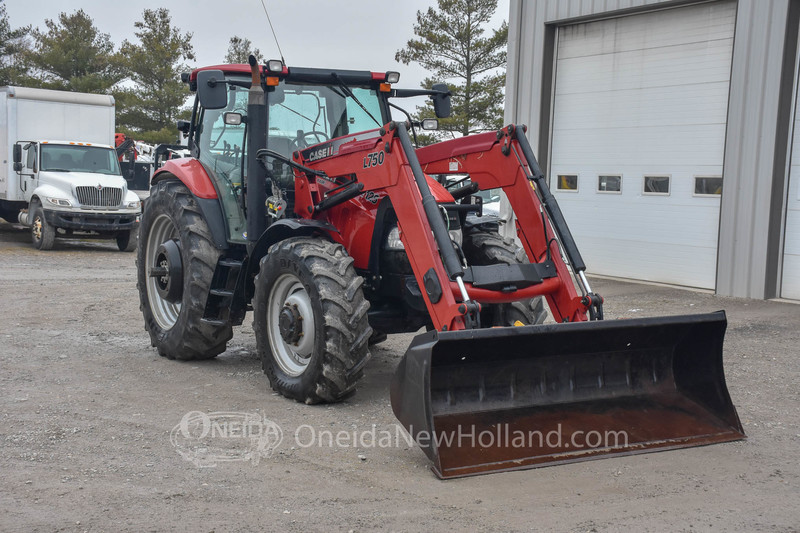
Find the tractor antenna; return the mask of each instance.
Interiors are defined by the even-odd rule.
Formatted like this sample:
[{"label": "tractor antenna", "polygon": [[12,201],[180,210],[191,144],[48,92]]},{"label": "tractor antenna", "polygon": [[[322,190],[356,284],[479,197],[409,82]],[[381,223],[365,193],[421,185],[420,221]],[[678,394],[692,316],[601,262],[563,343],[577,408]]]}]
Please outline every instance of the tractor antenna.
[{"label": "tractor antenna", "polygon": [[264,0],[260,0],[266,16],[271,30],[277,46],[283,64],[286,65],[286,61],[285,60],[276,35],[275,31],[270,19],[267,8],[265,4]]}]

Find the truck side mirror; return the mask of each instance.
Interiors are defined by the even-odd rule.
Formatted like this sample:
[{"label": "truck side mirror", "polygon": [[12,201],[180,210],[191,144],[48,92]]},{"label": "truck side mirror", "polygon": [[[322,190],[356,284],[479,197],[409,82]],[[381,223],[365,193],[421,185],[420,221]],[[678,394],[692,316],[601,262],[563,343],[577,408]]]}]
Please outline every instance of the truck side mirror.
[{"label": "truck side mirror", "polygon": [[432,85],[432,90],[437,91],[437,94],[432,95],[434,111],[437,118],[448,118],[451,113],[451,99],[450,101],[451,94],[447,85],[443,83]]},{"label": "truck side mirror", "polygon": [[198,73],[197,78],[197,87],[198,95],[201,105],[206,109],[221,109],[227,106],[228,101],[227,86],[222,70],[206,70]]},{"label": "truck side mirror", "polygon": [[177,124],[177,129],[181,132],[185,134],[188,134],[190,129],[191,124],[190,121],[184,120],[178,120],[176,126]]},{"label": "truck side mirror", "polygon": [[22,148],[20,144],[15,144],[13,147],[13,168],[15,172],[21,172],[23,168],[22,163]]}]

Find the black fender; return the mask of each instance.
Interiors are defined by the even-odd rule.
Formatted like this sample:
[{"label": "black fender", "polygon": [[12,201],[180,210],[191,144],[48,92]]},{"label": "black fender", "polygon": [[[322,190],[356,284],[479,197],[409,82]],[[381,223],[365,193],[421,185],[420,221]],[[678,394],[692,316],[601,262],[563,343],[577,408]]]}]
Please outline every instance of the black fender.
[{"label": "black fender", "polygon": [[[279,219],[268,226],[266,230],[257,241],[248,254],[247,269],[247,278],[251,284],[260,267],[260,261],[265,256],[272,245],[288,238],[308,236],[320,233],[325,234],[338,233],[338,229],[328,222],[311,219]],[[252,293],[250,286],[247,293]]]},{"label": "black fender", "polygon": [[207,199],[194,197],[210,230],[213,241],[217,249],[222,250],[228,249],[227,230],[225,219],[219,199]]}]

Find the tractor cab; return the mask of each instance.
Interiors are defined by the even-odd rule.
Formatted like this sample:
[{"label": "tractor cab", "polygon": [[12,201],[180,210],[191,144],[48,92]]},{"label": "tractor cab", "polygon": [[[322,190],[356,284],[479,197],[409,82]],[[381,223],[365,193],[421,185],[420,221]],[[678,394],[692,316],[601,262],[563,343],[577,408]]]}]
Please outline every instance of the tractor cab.
[{"label": "tractor cab", "polygon": [[[288,159],[297,151],[335,139],[370,130],[375,130],[391,120],[386,96],[390,90],[386,73],[301,68],[290,70],[282,66],[278,72],[271,72],[266,78],[267,117],[266,146]],[[197,98],[190,123],[184,123],[193,157],[197,158],[212,178],[222,201],[230,241],[245,242],[246,227],[242,185],[247,183],[248,161],[248,91],[251,84],[249,65],[223,65],[195,70],[186,79],[193,91],[197,90],[197,76],[205,71],[220,72],[224,78],[219,80],[226,93],[224,106],[218,108],[205,105],[201,96]],[[291,204],[293,193],[294,174],[290,166],[279,160],[273,159],[267,163],[274,185]],[[334,148],[329,146],[319,153],[333,153]]]}]

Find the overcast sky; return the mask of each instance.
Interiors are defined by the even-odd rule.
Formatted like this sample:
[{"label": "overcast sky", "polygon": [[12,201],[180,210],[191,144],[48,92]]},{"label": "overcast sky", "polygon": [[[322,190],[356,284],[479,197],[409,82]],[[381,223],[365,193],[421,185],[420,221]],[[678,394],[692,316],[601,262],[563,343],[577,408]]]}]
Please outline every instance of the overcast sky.
[{"label": "overcast sky", "polygon": [[[416,12],[436,4],[436,0],[264,0],[288,66],[324,67],[381,71],[396,70],[401,71],[401,87],[416,88],[428,74],[418,66],[398,64],[394,59],[395,52],[412,38]],[[81,8],[93,18],[96,28],[108,34],[117,46],[125,39],[135,42],[134,22],[140,20],[144,8],[168,7],[174,25],[183,33],[192,32],[196,61],[191,67],[222,63],[231,36],[248,37],[266,58],[280,58],[260,0],[141,0],[113,2],[109,0],[36,0],[29,2],[22,0],[5,0],[5,5],[12,29],[27,25],[45,29],[44,19],[57,19],[59,12],[71,13]],[[492,29],[508,18],[509,0],[499,0]]]}]

